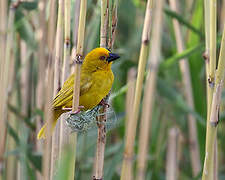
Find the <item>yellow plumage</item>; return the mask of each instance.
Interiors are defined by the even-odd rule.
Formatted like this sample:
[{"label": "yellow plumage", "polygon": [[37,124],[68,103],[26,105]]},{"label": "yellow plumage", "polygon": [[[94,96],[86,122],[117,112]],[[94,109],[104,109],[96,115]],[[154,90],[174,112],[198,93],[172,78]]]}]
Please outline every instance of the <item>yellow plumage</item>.
[{"label": "yellow plumage", "polygon": [[[109,92],[112,86],[114,80],[114,76],[112,70],[111,72],[111,67],[112,61],[119,58],[119,56],[115,54],[111,53],[111,52],[104,48],[97,48],[88,53],[85,58],[81,68],[80,94],[79,103],[80,106],[84,106],[84,110],[92,109],[93,108],[100,103],[100,102]],[[72,107],[73,92],[74,82],[75,75],[73,73],[66,81],[61,89],[56,96],[53,101],[53,115],[54,115],[52,128],[53,130],[60,115],[65,112],[63,109],[64,108]],[[38,139],[45,138],[45,133],[46,125],[44,125],[37,135]]]}]

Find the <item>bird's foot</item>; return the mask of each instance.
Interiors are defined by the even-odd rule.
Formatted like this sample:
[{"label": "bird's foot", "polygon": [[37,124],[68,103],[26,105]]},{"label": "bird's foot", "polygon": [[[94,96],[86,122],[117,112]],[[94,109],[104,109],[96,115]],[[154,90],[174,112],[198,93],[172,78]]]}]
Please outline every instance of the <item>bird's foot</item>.
[{"label": "bird's foot", "polygon": [[84,106],[78,106],[78,110],[77,110],[73,112],[72,109],[73,108],[62,108],[62,110],[67,111],[71,111],[69,113],[70,115],[74,115],[80,113],[80,112],[82,108],[83,110]]},{"label": "bird's foot", "polygon": [[102,99],[99,104],[103,106],[106,106],[108,108],[111,106],[103,99]]}]

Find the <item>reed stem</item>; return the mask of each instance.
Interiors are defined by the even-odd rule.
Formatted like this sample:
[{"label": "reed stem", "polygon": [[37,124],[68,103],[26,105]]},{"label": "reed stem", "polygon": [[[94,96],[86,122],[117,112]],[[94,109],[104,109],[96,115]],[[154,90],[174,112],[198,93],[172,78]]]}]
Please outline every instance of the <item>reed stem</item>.
[{"label": "reed stem", "polygon": [[[0,55],[3,59],[0,60],[1,64],[0,69],[1,67],[0,78],[0,95],[1,99],[0,108],[0,125],[1,129],[0,138],[0,178],[1,178],[4,165],[4,156],[6,139],[7,127],[6,128],[7,116],[7,111],[8,91],[9,71],[11,65],[10,62],[11,52],[13,43],[14,28],[13,28],[15,16],[15,12],[16,8],[20,5],[17,2],[11,3],[8,19],[7,30],[6,28],[7,8],[7,3],[5,2],[1,2],[1,8],[5,8],[6,9],[0,9],[1,10],[2,10],[1,15],[3,15],[3,17],[1,17],[3,21],[1,27],[1,37],[3,41],[4,42],[0,42],[1,46],[2,49],[3,47],[3,51],[4,51],[2,55]],[[7,44],[5,45],[1,44],[3,43]],[[6,35],[5,37],[6,33],[7,31],[7,37]]]},{"label": "reed stem", "polygon": [[[62,53],[62,48],[63,28],[63,14],[64,0],[58,0],[58,6],[57,25],[56,34],[55,45],[54,64],[54,79],[53,96],[55,97],[58,92],[61,88],[61,75]],[[57,168],[57,161],[59,158],[59,145],[60,127],[58,122],[52,137],[52,143],[51,162],[51,173],[50,178],[53,179],[54,179],[54,175],[56,174]]]},{"label": "reed stem", "polygon": [[[70,32],[71,22],[70,24],[71,19],[70,16],[71,4],[70,0],[64,0],[64,45],[63,62],[62,79],[62,83],[64,83],[69,76],[70,72],[70,66],[69,68],[70,60],[70,45],[71,47],[70,40],[71,42],[70,36]],[[62,153],[64,152],[64,146],[65,148],[67,143],[68,145],[69,130],[67,125],[66,127],[66,122],[64,118],[62,116],[60,123],[60,127],[59,148],[59,158],[61,162]]]},{"label": "reed stem", "polygon": [[43,159],[42,164],[43,179],[45,180],[49,180],[50,179],[51,171],[51,165],[50,167],[51,161],[51,143],[52,145],[51,138],[51,130],[53,119],[52,105],[53,91],[53,84],[54,78],[53,63],[51,57],[50,57],[48,61],[48,71],[47,75],[48,79],[46,83],[47,83],[46,89],[45,108],[44,113],[45,111],[45,120],[47,125],[46,128],[46,138],[45,142]]},{"label": "reed stem", "polygon": [[[72,109],[73,112],[77,110],[78,110],[79,103],[80,87],[80,75],[82,62],[84,57],[83,53],[84,41],[85,25],[86,21],[87,1],[88,0],[82,0],[80,4],[80,14],[79,18],[78,35],[77,46],[76,51],[76,55],[74,59],[75,64],[74,69],[75,78],[74,81],[73,104]],[[72,134],[70,134],[69,141],[70,145],[74,148],[74,152],[73,157],[71,157],[73,163],[73,167],[71,167],[70,176],[69,180],[70,179],[73,180],[75,175],[75,170],[76,150],[77,134],[76,132]]]},{"label": "reed stem", "polygon": [[121,180],[128,180],[133,178],[132,172],[133,156],[133,151],[136,133],[137,124],[139,111],[139,107],[140,105],[142,88],[143,84],[144,74],[147,58],[148,49],[150,32],[151,21],[152,9],[153,0],[148,0],[146,8],[146,12],[145,17],[143,30],[142,37],[142,41],[139,59],[138,71],[137,78],[136,86],[135,90],[134,105],[132,109],[132,114],[127,129],[127,134],[125,138],[125,148],[123,161],[121,175]]},{"label": "reed stem", "polygon": [[[205,159],[203,173],[202,180],[208,179],[212,179],[213,178],[214,170],[214,163],[213,165],[214,159],[212,152],[214,155],[214,151],[216,144],[214,143],[216,136],[216,129],[212,128],[210,123],[210,119],[212,112],[212,105],[215,83],[216,60],[216,29],[216,10],[217,4],[216,0],[205,0],[205,6],[206,18],[209,18],[209,24],[205,24],[206,28],[208,28],[208,31],[206,30],[206,42],[206,48],[208,45],[209,49],[209,63],[207,67],[206,65],[207,71],[207,75],[208,80],[207,87],[207,123],[206,138],[206,142]],[[206,13],[209,12],[209,15]]]},{"label": "reed stem", "polygon": [[[105,147],[106,141],[106,131],[105,122],[107,121],[107,117],[106,113],[107,107],[105,106],[99,111],[105,115],[100,116],[97,121],[98,128],[98,132],[97,143],[96,151],[95,166],[94,164],[95,170],[95,174],[93,177],[93,179],[103,179],[104,158]],[[109,1],[107,0],[101,0],[101,20],[100,39],[100,47],[106,48],[107,46],[107,35],[108,31],[109,13]]]},{"label": "reed stem", "polygon": [[[199,173],[201,169],[201,165],[199,148],[197,132],[196,121],[195,117],[190,113],[187,116],[188,120],[189,140],[189,146],[191,159],[192,171],[193,177],[197,176]],[[190,72],[189,68],[188,59],[183,59],[179,61],[179,65],[182,76],[184,94],[186,101],[188,105],[191,109],[194,109],[194,103],[193,98],[191,81],[190,76]],[[173,24],[175,33],[177,48],[178,53],[182,53],[185,49],[184,43],[183,41],[181,29],[179,24],[177,20],[173,19]],[[177,4],[177,0],[170,0],[170,5],[172,10],[176,12],[178,12]]]},{"label": "reed stem", "polygon": [[166,180],[174,180],[178,179],[178,172],[177,174],[178,168],[178,144],[179,132],[177,128],[171,128],[170,130],[169,128],[168,142],[167,146],[168,146],[166,162]]},{"label": "reed stem", "polygon": [[149,143],[149,136],[150,132],[153,108],[154,108],[155,94],[156,84],[158,72],[158,69],[160,61],[161,38],[161,33],[163,26],[163,8],[164,0],[161,0],[157,2],[155,9],[154,17],[157,17],[157,21],[156,19],[153,24],[154,28],[152,31],[152,36],[151,47],[148,61],[150,62],[149,67],[148,74],[145,87],[143,101],[143,106],[141,119],[140,126],[139,143],[138,147],[139,147],[137,163],[137,179],[140,180],[144,180],[145,178],[146,161],[147,159]]},{"label": "reed stem", "polygon": [[209,118],[207,122],[207,126],[206,147],[206,152],[204,166],[202,178],[204,180],[212,179],[214,178],[215,170],[215,164],[213,158],[215,150],[215,144],[217,133],[218,117],[219,109],[221,98],[222,88],[224,79],[225,67],[225,52],[224,54],[225,46],[225,29],[224,27],[223,34],[221,44],[218,66],[215,77],[215,85],[213,93],[210,114]]}]

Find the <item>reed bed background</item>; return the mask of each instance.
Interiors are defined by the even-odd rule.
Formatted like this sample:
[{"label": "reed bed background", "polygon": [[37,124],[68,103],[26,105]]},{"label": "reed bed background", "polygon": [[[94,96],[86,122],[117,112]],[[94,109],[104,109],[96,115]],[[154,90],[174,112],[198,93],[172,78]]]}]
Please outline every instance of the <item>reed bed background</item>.
[{"label": "reed bed background", "polygon": [[[0,159],[0,180],[8,180],[75,179],[84,180],[89,179],[124,180],[165,179],[169,180],[186,179],[220,180],[225,179],[225,146],[224,139],[225,99],[224,95],[225,57],[225,32],[224,28],[225,12],[225,0],[205,0],[192,1],[188,0],[157,0],[57,0],[28,0],[18,0],[14,1],[0,0],[0,7]],[[62,115],[52,136],[50,136],[52,119],[51,103],[54,96],[59,90],[68,76],[72,73],[76,73],[74,92],[73,111],[78,110],[79,100],[79,87],[81,62],[87,53],[94,48],[99,46],[108,48],[122,57],[111,66],[115,76],[114,84],[107,101],[114,112],[110,114],[105,113],[107,106],[102,109],[104,115],[96,119],[96,125],[85,133],[71,133]],[[46,140],[36,140],[37,133],[44,122],[47,122],[48,134]]]}]

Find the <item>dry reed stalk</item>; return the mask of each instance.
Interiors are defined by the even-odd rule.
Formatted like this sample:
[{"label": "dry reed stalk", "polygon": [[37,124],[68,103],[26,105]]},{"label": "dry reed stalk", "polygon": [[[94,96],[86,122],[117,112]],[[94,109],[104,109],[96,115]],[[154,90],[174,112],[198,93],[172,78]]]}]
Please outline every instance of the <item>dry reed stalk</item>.
[{"label": "dry reed stalk", "polygon": [[137,161],[137,179],[140,180],[144,180],[145,178],[146,161],[147,159],[149,143],[149,133],[151,126],[152,114],[154,106],[155,96],[155,92],[157,77],[158,69],[160,61],[161,38],[161,33],[163,26],[163,8],[164,0],[161,0],[157,2],[155,9],[154,17],[157,17],[157,21],[156,19],[153,24],[154,28],[152,31],[152,35],[151,48],[148,61],[150,62],[149,67],[148,74],[145,87],[143,100],[143,104],[141,120],[140,124],[139,145],[138,144],[139,149]]},{"label": "dry reed stalk", "polygon": [[[49,10],[48,25],[47,30],[48,34],[47,39],[48,48],[49,52],[49,56],[53,56],[55,44],[56,25],[56,21],[57,15],[56,17],[57,1],[55,0],[50,0],[49,3]],[[43,5],[45,5],[44,3]]]},{"label": "dry reed stalk", "polygon": [[[0,3],[0,23],[1,21],[0,26],[0,63],[3,63],[3,61],[5,58],[5,53],[6,43],[7,27],[7,13],[8,7],[7,9],[8,4],[6,0],[1,0]],[[4,66],[0,66],[1,69]],[[2,70],[1,71],[2,73]]]},{"label": "dry reed stalk", "polygon": [[62,46],[63,28],[63,14],[64,0],[58,0],[58,8],[57,23],[56,36],[55,41],[55,45],[54,68],[54,92],[53,96],[55,97],[61,87],[61,82],[60,84],[61,78],[61,72],[60,74],[61,68],[61,56],[60,56],[62,53]]},{"label": "dry reed stalk", "polygon": [[127,133],[125,141],[125,148],[123,161],[121,175],[121,179],[124,180],[128,180],[133,178],[132,172],[133,156],[133,151],[136,133],[137,124],[139,111],[139,107],[140,105],[142,88],[143,84],[144,74],[147,58],[149,39],[151,22],[152,8],[153,1],[152,0],[148,0],[146,8],[146,12],[145,17],[143,30],[142,37],[142,41],[139,59],[138,71],[137,78],[136,86],[135,90],[134,105],[133,105],[131,118],[128,125],[127,129]]},{"label": "dry reed stalk", "polygon": [[[11,63],[11,67],[9,71],[9,102],[12,106],[16,106],[17,105],[17,101],[16,91],[14,90],[13,89],[15,81],[15,51],[11,56],[11,60],[10,65]],[[15,155],[9,155],[6,161],[6,180],[11,180],[16,179],[17,165],[17,159]],[[11,128],[15,131],[17,132],[18,123],[16,115],[14,113],[9,111],[8,114],[8,123]],[[16,148],[16,143],[12,136],[8,133],[7,134],[7,138],[6,151],[9,152],[14,151]]]},{"label": "dry reed stalk", "polygon": [[[85,28],[86,18],[87,4],[87,0],[82,0],[80,4],[80,14],[79,18],[78,35],[77,46],[76,50],[76,54],[73,58],[75,64],[74,67],[74,72],[75,76],[74,83],[73,102],[72,111],[74,112],[78,110],[79,103],[80,85],[80,77],[81,67],[83,60],[84,56],[83,54],[84,40]],[[76,150],[77,134],[76,132],[72,134],[70,134],[69,141],[70,146],[74,148],[74,153],[71,161],[74,162],[70,172],[70,178],[68,179],[74,179],[75,174],[75,170]]]},{"label": "dry reed stalk", "polygon": [[20,5],[19,1],[11,4],[8,19],[7,29],[7,33],[6,42],[5,39],[6,31],[5,27],[2,26],[6,25],[4,23],[6,23],[4,18],[8,18],[6,14],[7,8],[4,3],[1,2],[2,7],[0,8],[6,8],[6,9],[2,9],[3,11],[2,13],[3,17],[3,25],[1,26],[3,42],[0,43],[6,43],[6,47],[2,46],[3,49],[4,47],[5,54],[2,55],[3,59],[0,60],[1,64],[0,81],[0,87],[1,85],[0,92],[1,99],[0,108],[0,123],[1,127],[0,140],[0,179],[2,175],[2,169],[4,166],[4,161],[3,163],[4,157],[5,145],[7,129],[6,131],[7,108],[8,94],[8,85],[9,75],[10,59],[12,47],[13,37],[14,31],[13,27],[14,23],[15,13],[16,8]]},{"label": "dry reed stalk", "polygon": [[178,170],[178,158],[177,154],[178,150],[178,144],[179,130],[177,128],[173,127],[174,128],[169,129],[168,142],[168,146],[166,162],[166,180],[176,180],[178,177],[177,168]]},{"label": "dry reed stalk", "polygon": [[128,124],[130,117],[133,103],[134,99],[135,89],[136,71],[136,69],[135,68],[131,68],[128,72],[127,79],[127,85],[126,102],[126,123],[125,127],[129,126],[128,125]]},{"label": "dry reed stalk", "polygon": [[223,30],[225,19],[225,10],[224,12],[225,6],[225,0],[222,0],[221,5],[222,3],[220,13],[220,18],[219,29],[221,33]]},{"label": "dry reed stalk", "polygon": [[[39,26],[40,28],[36,31],[38,32],[37,36],[38,46],[38,78],[36,96],[36,105],[38,109],[43,110],[44,110],[45,88],[45,79],[44,81],[46,74],[46,62],[47,60],[45,50],[46,50],[47,36],[46,22],[45,15],[46,5],[44,0],[40,0],[38,5],[39,13]],[[41,121],[42,121],[41,117],[37,117],[36,122],[36,134],[38,134],[38,133],[41,128]],[[41,141],[36,141],[36,148],[37,152],[42,152],[43,150],[43,142]],[[38,170],[36,173],[37,180],[41,180],[42,178],[42,176]]]},{"label": "dry reed stalk", "polygon": [[[197,132],[196,121],[195,117],[190,113],[187,116],[188,120],[189,140],[189,145],[191,160],[192,170],[192,174],[194,177],[198,175],[201,169],[201,165],[199,148]],[[182,76],[184,94],[186,101],[188,105],[191,109],[194,109],[194,104],[192,90],[192,86],[190,77],[190,73],[188,61],[187,59],[183,59],[179,61],[179,65]],[[179,23],[176,19],[173,19],[173,23],[178,53],[182,53],[185,49],[184,43],[181,30]],[[177,4],[176,0],[169,0],[172,11],[178,12]]]},{"label": "dry reed stalk", "polygon": [[[217,133],[218,117],[220,103],[223,84],[225,72],[225,53],[224,55],[225,47],[225,29],[224,27],[223,34],[221,44],[218,66],[215,76],[215,83],[213,93],[209,119],[208,118],[207,124],[206,145],[206,149],[204,166],[202,178],[204,180],[213,179],[213,178],[217,173],[213,171],[215,171],[215,167],[216,165],[214,164],[215,160],[214,156],[215,150],[215,142],[217,137]],[[215,47],[210,47],[213,48]]]},{"label": "dry reed stalk", "polygon": [[75,3],[75,14],[74,21],[73,36],[73,43],[75,50],[77,46],[78,33],[79,19],[80,5],[80,0],[77,0],[73,3]]},{"label": "dry reed stalk", "polygon": [[[57,25],[56,34],[55,45],[54,64],[54,82],[53,93],[53,97],[55,97],[61,87],[61,72],[60,74],[61,69],[62,59],[61,60],[62,51],[62,47],[63,27],[63,14],[64,0],[58,0],[58,6]],[[57,124],[52,137],[52,143],[51,162],[51,173],[50,178],[53,179],[57,169],[57,162],[59,155],[59,143],[60,127],[58,123]]]},{"label": "dry reed stalk", "polygon": [[[106,110],[107,108],[106,106],[102,106],[104,107],[99,111],[105,115],[100,116],[97,121],[98,129],[98,133],[96,151],[95,163],[94,165],[95,169],[95,173],[93,177],[93,179],[103,179],[104,158],[105,147],[106,141],[106,128],[104,122],[108,121],[107,120]],[[107,38],[109,14],[109,1],[107,0],[101,0],[101,19],[100,38],[100,47],[102,47],[106,48],[107,46]]]},{"label": "dry reed stalk", "polygon": [[46,90],[45,106],[44,110],[45,118],[45,122],[47,123],[46,130],[46,139],[44,142],[44,153],[43,157],[42,166],[43,179],[45,180],[49,180],[50,178],[50,173],[51,155],[51,125],[53,121],[52,105],[53,91],[53,87],[54,75],[52,59],[51,56],[48,61],[47,77],[46,86],[47,84],[45,91]]},{"label": "dry reed stalk", "polygon": [[[71,48],[70,39],[70,32],[71,22],[70,13],[71,5],[70,0],[64,0],[64,45],[63,62],[62,79],[62,83],[64,83],[67,78],[68,78],[70,73],[70,69],[69,65],[70,63],[70,46]],[[62,155],[64,147],[68,144],[69,131],[68,127],[64,118],[62,117],[59,123],[60,130],[59,145],[59,159],[61,160]]]}]

